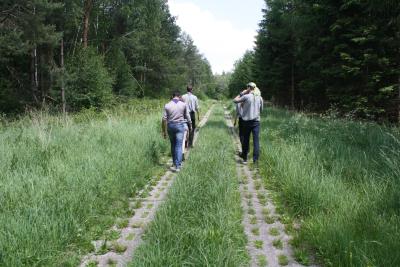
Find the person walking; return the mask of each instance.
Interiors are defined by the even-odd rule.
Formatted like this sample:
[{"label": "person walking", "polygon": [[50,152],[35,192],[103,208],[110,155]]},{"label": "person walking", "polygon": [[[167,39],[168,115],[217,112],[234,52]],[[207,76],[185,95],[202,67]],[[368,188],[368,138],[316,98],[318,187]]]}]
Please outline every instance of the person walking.
[{"label": "person walking", "polygon": [[168,134],[170,140],[171,146],[171,152],[174,168],[173,166],[171,170],[179,172],[181,167],[182,161],[182,146],[186,124],[187,123],[190,131],[191,127],[191,120],[190,116],[189,111],[186,104],[180,100],[180,93],[178,92],[173,93],[171,101],[165,105],[163,114],[162,123],[162,133],[164,138],[166,139]]},{"label": "person walking", "polygon": [[243,160],[243,163],[246,164],[249,150],[250,136],[252,133],[253,137],[253,162],[257,163],[259,156],[260,151],[259,144],[260,119],[260,115],[263,109],[263,100],[260,91],[254,82],[247,83],[247,88],[234,98],[234,103],[242,105],[241,106],[242,123],[243,123],[242,129],[243,133],[242,148],[242,152],[240,155]]},{"label": "person walking", "polygon": [[196,125],[196,114],[197,112],[197,117],[200,122],[199,112],[199,108],[198,99],[193,93],[193,88],[190,84],[188,87],[187,85],[187,93],[182,96],[182,98],[188,106],[189,112],[191,119],[192,124],[192,128],[189,132],[189,146],[193,148],[194,131],[195,133]]}]

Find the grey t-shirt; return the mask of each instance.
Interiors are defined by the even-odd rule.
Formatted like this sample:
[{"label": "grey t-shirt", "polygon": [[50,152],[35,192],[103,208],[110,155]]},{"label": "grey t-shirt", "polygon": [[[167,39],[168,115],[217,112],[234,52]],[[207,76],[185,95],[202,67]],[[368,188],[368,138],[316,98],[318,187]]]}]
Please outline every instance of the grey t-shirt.
[{"label": "grey t-shirt", "polygon": [[183,95],[182,97],[185,102],[188,106],[189,110],[189,112],[198,112],[199,106],[198,102],[198,98],[194,95],[192,93],[188,92],[188,93]]},{"label": "grey t-shirt", "polygon": [[167,120],[168,123],[182,123],[187,122],[191,123],[191,120],[187,105],[183,102],[181,101],[177,101],[173,99],[168,103],[165,105],[163,115],[163,119]]},{"label": "grey t-shirt", "polygon": [[255,95],[251,93],[242,96],[236,101],[233,102],[237,103],[241,103],[241,116],[244,121],[248,121],[253,120],[260,121],[260,114],[263,109],[263,100],[261,96],[255,96]]}]

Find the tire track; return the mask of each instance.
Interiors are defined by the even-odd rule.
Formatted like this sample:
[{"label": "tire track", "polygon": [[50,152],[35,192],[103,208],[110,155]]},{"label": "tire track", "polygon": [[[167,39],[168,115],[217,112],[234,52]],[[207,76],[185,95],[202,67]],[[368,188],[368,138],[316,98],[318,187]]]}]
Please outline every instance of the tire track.
[{"label": "tire track", "polygon": [[[279,217],[276,212],[275,206],[272,201],[270,196],[270,192],[264,188],[261,178],[255,171],[251,171],[249,167],[241,163],[242,161],[238,155],[235,156],[237,164],[237,171],[240,182],[239,188],[242,200],[242,206],[244,213],[242,224],[248,239],[247,249],[251,259],[250,266],[293,266],[291,267],[303,266],[295,261],[293,257],[293,251],[289,244],[290,236],[284,232],[284,225],[279,221]],[[237,149],[241,149],[240,141],[234,129],[230,115],[225,107],[225,119],[233,140]]]}]

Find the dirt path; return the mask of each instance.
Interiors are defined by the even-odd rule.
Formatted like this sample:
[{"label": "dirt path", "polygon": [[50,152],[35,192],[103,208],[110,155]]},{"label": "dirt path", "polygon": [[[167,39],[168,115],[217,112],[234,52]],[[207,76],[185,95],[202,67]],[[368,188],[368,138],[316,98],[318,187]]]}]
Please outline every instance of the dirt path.
[{"label": "dirt path", "polygon": [[[142,236],[150,222],[152,221],[156,213],[157,208],[166,200],[168,190],[172,184],[177,174],[168,170],[161,178],[155,177],[138,193],[136,198],[129,199],[129,204],[132,210],[133,214],[131,218],[119,221],[108,231],[107,236],[110,238],[94,241],[92,242],[95,248],[94,252],[84,257],[80,265],[81,267],[90,266],[125,266],[132,261],[136,248],[142,243]],[[197,141],[198,131],[207,121],[212,111],[213,105],[199,123],[194,139],[194,143]],[[169,167],[172,162],[170,159],[167,163]],[[186,157],[191,153],[188,150]]]},{"label": "dirt path", "polygon": [[[242,206],[244,213],[242,224],[243,224],[248,240],[247,248],[251,259],[250,266],[303,266],[295,261],[293,257],[293,252],[289,244],[290,237],[284,231],[284,225],[276,218],[279,218],[275,211],[275,207],[270,197],[270,192],[264,188],[263,183],[256,171],[251,171],[249,167],[243,164],[239,156],[236,156],[237,168],[238,175],[241,180],[240,187],[240,192],[242,200]],[[233,140],[237,148],[241,149],[240,141],[234,129],[229,111],[225,110],[226,125],[230,128]]]}]

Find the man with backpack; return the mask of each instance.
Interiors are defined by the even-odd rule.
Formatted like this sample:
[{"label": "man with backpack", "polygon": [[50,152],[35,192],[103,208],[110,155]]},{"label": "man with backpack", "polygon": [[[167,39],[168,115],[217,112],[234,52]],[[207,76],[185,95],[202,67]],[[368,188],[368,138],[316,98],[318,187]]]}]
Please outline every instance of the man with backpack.
[{"label": "man with backpack", "polygon": [[199,108],[198,99],[192,92],[193,92],[193,88],[190,84],[187,87],[187,93],[182,96],[182,98],[185,102],[189,110],[192,126],[191,130],[189,130],[189,146],[193,148],[193,142],[194,134],[196,126],[196,114],[197,112],[197,117],[200,122],[199,112]]},{"label": "man with backpack", "polygon": [[247,164],[247,157],[249,150],[250,135],[253,134],[253,162],[257,163],[259,156],[259,143],[260,121],[260,115],[263,109],[263,100],[260,91],[254,82],[247,83],[247,88],[234,98],[234,103],[241,105],[242,129],[242,151],[240,155],[243,160],[243,164]]}]

